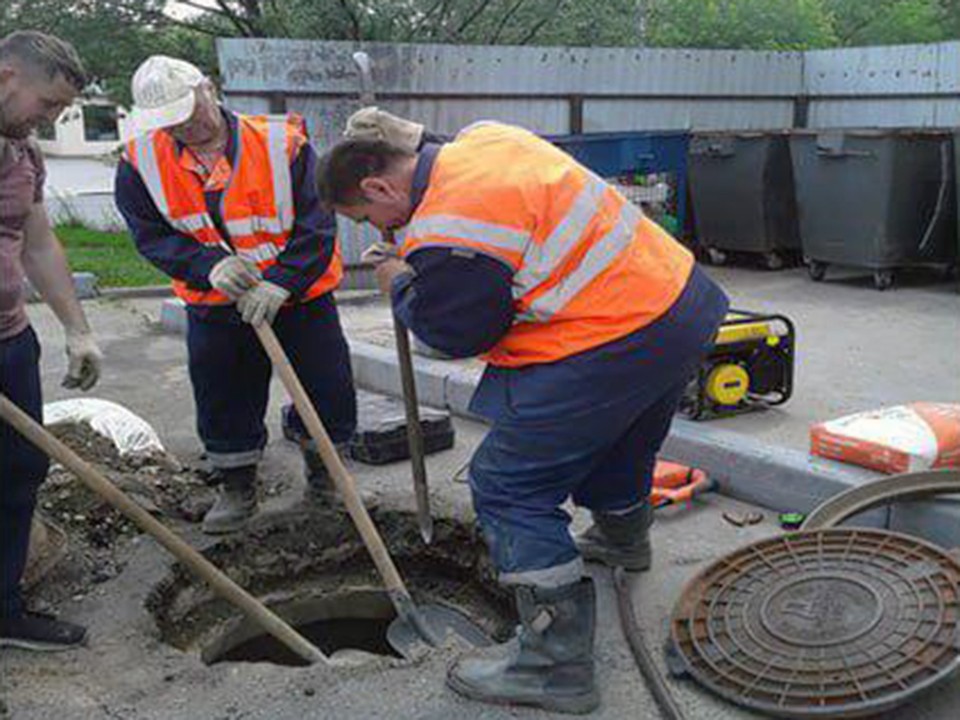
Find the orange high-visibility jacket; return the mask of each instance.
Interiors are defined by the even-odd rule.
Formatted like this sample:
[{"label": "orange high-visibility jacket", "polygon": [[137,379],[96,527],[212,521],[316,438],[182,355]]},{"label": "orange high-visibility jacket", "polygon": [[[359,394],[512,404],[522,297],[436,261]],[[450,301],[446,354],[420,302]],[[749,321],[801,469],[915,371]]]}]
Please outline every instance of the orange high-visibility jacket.
[{"label": "orange high-visibility jacket", "polygon": [[[275,263],[275,259],[285,246],[294,225],[295,211],[290,167],[302,146],[308,141],[303,121],[298,115],[285,116],[252,116],[238,115],[236,163],[226,184],[222,200],[222,222],[229,236],[227,240],[239,256],[252,260],[263,270]],[[166,131],[157,130],[130,140],[125,147],[125,158],[136,168],[160,214],[177,230],[205,244],[222,245],[222,238],[207,210],[202,179],[180,165],[176,140]],[[304,303],[337,288],[342,276],[342,262],[337,245],[328,268],[299,299]],[[192,288],[182,281],[173,280],[174,292],[187,303],[210,305],[231,303],[228,297],[219,291]]]},{"label": "orange high-visibility jacket", "polygon": [[402,233],[404,256],[420,248],[441,246],[480,252],[502,260],[513,269],[514,324],[484,359],[495,366],[515,367],[556,361],[625,336],[657,320],[678,299],[695,264],[691,253],[609,185],[561,150],[524,129],[486,121],[465,128],[454,141],[443,146],[436,159],[425,195]]}]

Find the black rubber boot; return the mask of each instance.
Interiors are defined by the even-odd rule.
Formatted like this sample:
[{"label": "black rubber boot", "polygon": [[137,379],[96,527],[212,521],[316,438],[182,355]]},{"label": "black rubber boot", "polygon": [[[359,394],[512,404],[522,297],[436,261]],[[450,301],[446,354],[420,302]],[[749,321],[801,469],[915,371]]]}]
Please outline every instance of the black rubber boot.
[{"label": "black rubber boot", "polygon": [[256,513],[257,507],[256,480],[256,466],[245,466],[240,468],[220,469],[215,471],[217,478],[213,481],[220,485],[219,495],[213,507],[208,511],[203,520],[202,529],[207,534],[224,534],[234,532],[243,528],[248,520]]},{"label": "black rubber boot", "polygon": [[447,685],[465,697],[488,703],[529,705],[556,712],[583,714],[593,711],[599,704],[599,696],[595,687],[593,649],[595,626],[595,589],[591,579],[585,577],[576,583],[552,589],[520,585],[516,591],[517,607],[521,622],[516,637],[506,643],[470,653],[459,659],[448,671]]},{"label": "black rubber boot", "polygon": [[585,560],[598,562],[612,567],[621,566],[630,571],[644,571],[650,568],[652,561],[652,553],[649,535],[649,529],[653,521],[653,511],[648,502],[626,514],[616,514],[601,512],[591,512],[594,524],[576,540],[578,548]]},{"label": "black rubber boot", "polygon": [[[328,469],[316,449],[312,441],[301,443],[301,450],[304,461],[306,486],[304,492],[304,501],[309,505],[319,507],[329,507],[335,505],[338,501],[337,491]],[[338,447],[338,452],[343,458],[342,448]]]}]

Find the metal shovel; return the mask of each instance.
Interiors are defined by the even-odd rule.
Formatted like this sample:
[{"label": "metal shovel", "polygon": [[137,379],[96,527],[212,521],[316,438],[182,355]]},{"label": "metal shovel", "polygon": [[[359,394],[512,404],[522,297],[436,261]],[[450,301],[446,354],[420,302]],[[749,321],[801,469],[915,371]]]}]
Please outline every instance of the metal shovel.
[{"label": "metal shovel", "polygon": [[405,657],[410,656],[416,644],[422,640],[432,646],[439,646],[449,631],[475,646],[491,645],[490,639],[473,621],[453,609],[437,604],[422,606],[415,605],[380,535],[361,500],[354,481],[341,460],[315,409],[271,326],[264,323],[253,326],[256,333],[287,391],[334,482],[343,499],[345,506],[367,549],[386,587],[388,595],[398,615],[387,631],[387,639],[393,649]]}]

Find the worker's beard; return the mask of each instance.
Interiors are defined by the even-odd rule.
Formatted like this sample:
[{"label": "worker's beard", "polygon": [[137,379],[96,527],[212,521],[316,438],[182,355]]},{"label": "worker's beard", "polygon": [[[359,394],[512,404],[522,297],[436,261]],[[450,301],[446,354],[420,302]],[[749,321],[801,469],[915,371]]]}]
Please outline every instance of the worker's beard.
[{"label": "worker's beard", "polygon": [[31,124],[26,122],[14,123],[8,119],[2,104],[0,102],[0,136],[15,139],[22,139],[29,136],[33,128]]}]

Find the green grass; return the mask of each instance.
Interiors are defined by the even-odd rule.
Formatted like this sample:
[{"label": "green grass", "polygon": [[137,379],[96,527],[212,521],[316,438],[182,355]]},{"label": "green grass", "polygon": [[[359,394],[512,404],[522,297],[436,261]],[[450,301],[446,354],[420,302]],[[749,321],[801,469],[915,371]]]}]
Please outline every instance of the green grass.
[{"label": "green grass", "polygon": [[115,233],[93,230],[77,225],[62,225],[55,228],[56,234],[65,248],[71,270],[75,272],[91,272],[96,274],[100,287],[133,287],[164,284],[168,282],[168,278],[139,255],[131,238],[127,233]]}]

